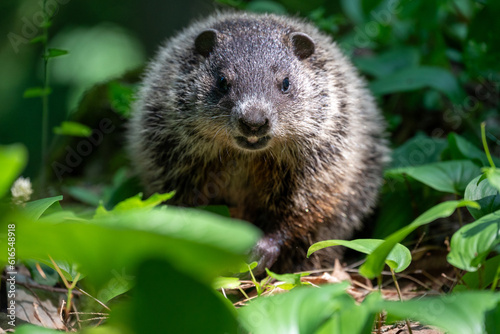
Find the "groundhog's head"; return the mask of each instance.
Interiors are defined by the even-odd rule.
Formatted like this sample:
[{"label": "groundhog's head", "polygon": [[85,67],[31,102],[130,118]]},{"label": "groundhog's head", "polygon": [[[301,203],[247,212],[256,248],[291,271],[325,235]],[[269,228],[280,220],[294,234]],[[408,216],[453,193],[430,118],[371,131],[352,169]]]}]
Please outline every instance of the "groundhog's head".
[{"label": "groundhog's head", "polygon": [[191,86],[185,88],[193,95],[186,100],[195,105],[197,132],[207,138],[213,139],[215,145],[222,144],[243,151],[257,151],[275,147],[280,148],[298,140],[302,137],[307,138],[317,133],[322,110],[327,102],[320,95],[326,96],[312,60],[316,50],[315,42],[309,35],[269,20],[240,18],[236,20],[227,19],[199,32],[192,41],[192,51],[197,63],[189,74],[191,79],[187,80]]}]

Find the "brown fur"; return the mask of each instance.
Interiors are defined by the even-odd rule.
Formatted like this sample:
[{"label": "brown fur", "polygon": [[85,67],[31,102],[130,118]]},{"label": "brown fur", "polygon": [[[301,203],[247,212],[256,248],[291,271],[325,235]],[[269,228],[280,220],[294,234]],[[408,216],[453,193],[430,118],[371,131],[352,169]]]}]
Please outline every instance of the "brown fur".
[{"label": "brown fur", "polygon": [[[304,256],[311,243],[322,240],[350,238],[355,230],[361,227],[361,220],[374,206],[381,181],[382,167],[388,152],[383,134],[384,125],[373,99],[359,75],[331,39],[309,24],[294,18],[269,15],[227,13],[217,14],[194,24],[168,41],[149,65],[130,126],[129,137],[130,156],[150,193],[177,190],[173,204],[191,206],[226,203],[241,218],[251,222],[263,230],[264,236],[254,249],[252,257],[259,260],[258,272],[268,267],[278,272],[305,270],[331,264],[340,252],[333,248],[323,251],[310,260]],[[290,88],[286,92],[284,78],[289,78]],[[222,78],[228,82],[229,89],[220,83]]]}]

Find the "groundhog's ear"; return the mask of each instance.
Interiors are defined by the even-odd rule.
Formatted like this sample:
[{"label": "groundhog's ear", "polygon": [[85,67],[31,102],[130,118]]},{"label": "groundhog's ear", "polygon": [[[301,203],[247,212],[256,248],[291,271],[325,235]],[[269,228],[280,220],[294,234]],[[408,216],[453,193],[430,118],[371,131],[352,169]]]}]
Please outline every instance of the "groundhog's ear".
[{"label": "groundhog's ear", "polygon": [[205,57],[208,57],[215,47],[217,43],[217,37],[218,31],[213,29],[207,29],[199,34],[196,38],[195,41],[195,48],[198,53]]},{"label": "groundhog's ear", "polygon": [[289,37],[293,47],[294,53],[298,58],[302,60],[307,58],[313,54],[315,50],[315,45],[312,39],[307,34],[298,32],[294,32],[289,35]]}]

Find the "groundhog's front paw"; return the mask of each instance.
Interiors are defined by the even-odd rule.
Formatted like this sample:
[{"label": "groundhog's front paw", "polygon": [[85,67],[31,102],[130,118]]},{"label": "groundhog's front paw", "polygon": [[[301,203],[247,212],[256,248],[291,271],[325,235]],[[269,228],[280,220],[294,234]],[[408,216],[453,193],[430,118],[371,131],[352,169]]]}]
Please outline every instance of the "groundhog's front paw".
[{"label": "groundhog's front paw", "polygon": [[253,249],[250,255],[250,262],[257,261],[258,263],[257,267],[252,270],[253,274],[257,276],[261,274],[265,273],[265,268],[270,268],[276,261],[279,255],[280,251],[280,247],[279,242],[277,238],[273,236],[264,236],[256,245]]}]

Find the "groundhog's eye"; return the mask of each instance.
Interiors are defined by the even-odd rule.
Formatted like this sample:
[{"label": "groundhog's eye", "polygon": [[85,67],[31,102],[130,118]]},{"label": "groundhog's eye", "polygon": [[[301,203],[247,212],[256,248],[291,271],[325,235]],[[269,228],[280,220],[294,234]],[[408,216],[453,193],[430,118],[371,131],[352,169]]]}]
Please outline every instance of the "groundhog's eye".
[{"label": "groundhog's eye", "polygon": [[223,93],[227,93],[229,90],[229,84],[226,78],[222,75],[220,75],[217,80],[217,86],[219,90]]},{"label": "groundhog's eye", "polygon": [[281,89],[283,93],[288,93],[290,89],[290,85],[289,78],[287,77],[285,77],[282,83],[282,85]]}]

